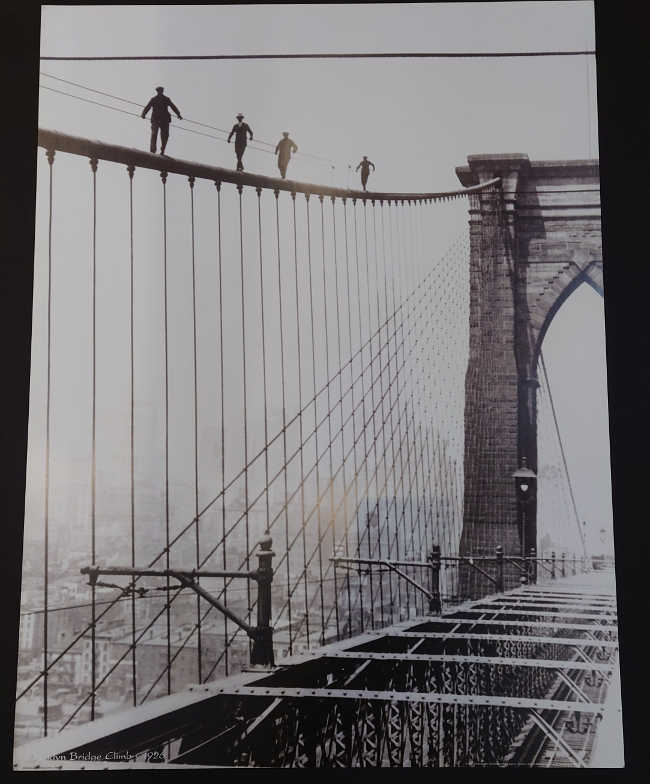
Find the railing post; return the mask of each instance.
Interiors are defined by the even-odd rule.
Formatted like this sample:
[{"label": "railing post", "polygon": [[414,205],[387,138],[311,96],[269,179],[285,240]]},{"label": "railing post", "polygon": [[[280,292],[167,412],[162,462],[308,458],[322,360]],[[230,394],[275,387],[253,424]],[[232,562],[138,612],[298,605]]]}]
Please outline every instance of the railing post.
[{"label": "railing post", "polygon": [[566,554],[563,550],[561,557],[561,575],[563,578],[566,577]]},{"label": "railing post", "polygon": [[556,577],[556,556],[555,551],[551,551],[551,579],[555,579]]},{"label": "railing post", "polygon": [[572,568],[573,576],[577,575],[576,560],[575,554],[573,554],[572,563]]},{"label": "railing post", "polygon": [[441,563],[440,554],[440,545],[432,545],[432,550],[430,555],[431,569],[431,581],[430,588],[431,596],[429,609],[432,614],[441,614],[440,579],[440,567]]},{"label": "railing post", "polygon": [[536,547],[531,547],[529,553],[529,566],[528,571],[530,584],[536,584],[537,580],[537,572],[536,551]]},{"label": "railing post", "polygon": [[503,549],[501,545],[497,545],[495,550],[496,562],[496,566],[497,592],[502,593],[504,590],[504,570]]},{"label": "railing post", "polygon": [[252,666],[274,667],[273,632],[271,625],[271,586],[273,577],[272,560],[274,554],[271,549],[272,539],[267,530],[258,544],[260,549],[257,554],[258,560],[258,566],[256,577],[258,586],[257,605],[257,624],[253,641],[250,660]]}]

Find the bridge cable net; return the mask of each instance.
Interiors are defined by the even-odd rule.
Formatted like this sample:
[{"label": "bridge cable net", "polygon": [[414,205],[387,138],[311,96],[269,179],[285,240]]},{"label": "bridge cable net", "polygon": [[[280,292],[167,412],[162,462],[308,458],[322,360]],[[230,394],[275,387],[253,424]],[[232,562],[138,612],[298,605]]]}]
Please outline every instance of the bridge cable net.
[{"label": "bridge cable net", "polygon": [[[37,708],[38,728],[26,720],[16,743],[132,705],[237,671],[249,662],[249,642],[239,627],[169,575],[86,585],[78,570],[91,564],[250,572],[258,540],[268,531],[273,539],[273,622],[276,653],[290,654],[426,612],[424,594],[389,571],[371,564],[342,568],[331,557],[423,562],[436,544],[445,556],[457,553],[462,524],[464,383],[468,348],[468,243],[464,194],[372,195],[322,189],[260,177],[257,187],[231,172],[226,180],[154,170],[165,163],[119,165],[96,143],[97,155],[57,151],[49,136],[46,156],[39,157],[33,342],[23,604],[39,610],[22,614],[17,717],[21,704]],[[257,607],[249,581],[202,577],[199,584],[250,625]],[[452,599],[458,592],[458,573],[452,568],[441,575],[442,593]],[[414,582],[425,582],[424,565],[402,567]]]}]

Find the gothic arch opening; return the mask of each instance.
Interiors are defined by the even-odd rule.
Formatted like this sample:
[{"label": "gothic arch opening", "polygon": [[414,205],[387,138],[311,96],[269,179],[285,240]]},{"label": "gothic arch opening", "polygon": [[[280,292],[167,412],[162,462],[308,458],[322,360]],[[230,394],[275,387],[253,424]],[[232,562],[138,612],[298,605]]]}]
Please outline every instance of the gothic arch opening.
[{"label": "gothic arch opening", "polygon": [[537,395],[538,484],[537,491],[537,548],[542,553],[567,551],[582,555],[579,527],[583,530],[588,552],[609,551],[612,547],[612,525],[604,318],[602,292],[590,279],[580,276],[571,287],[561,294],[549,315],[537,347],[537,367],[540,386]]}]

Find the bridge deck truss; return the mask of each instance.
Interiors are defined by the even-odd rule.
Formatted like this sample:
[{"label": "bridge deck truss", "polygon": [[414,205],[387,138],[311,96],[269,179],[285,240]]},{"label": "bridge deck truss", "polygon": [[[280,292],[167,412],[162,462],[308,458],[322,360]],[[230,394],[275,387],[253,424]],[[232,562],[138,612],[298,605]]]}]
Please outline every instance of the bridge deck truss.
[{"label": "bridge deck truss", "polygon": [[[606,690],[617,662],[616,628],[609,623],[617,608],[613,595],[597,606],[578,592],[569,592],[576,607],[588,609],[591,624],[566,623],[574,614],[526,606],[526,619],[552,617],[547,621],[512,620],[503,600],[526,601],[528,592],[524,588],[459,606],[435,618],[418,618],[287,658],[271,671],[252,670],[226,679],[189,687],[185,692],[160,698],[120,715],[120,725],[110,716],[17,749],[17,766],[28,769],[55,757],[59,768],[86,759],[95,766],[113,749],[128,748],[132,765],[147,766],[154,755],[172,766],[351,767],[445,767],[530,765],[536,760],[575,767],[587,767],[594,736],[605,709]],[[538,591],[553,607],[554,591]],[[473,628],[495,631],[505,627],[509,633],[481,633]],[[544,636],[530,631],[542,626],[548,631]],[[425,631],[433,626],[446,631]]]}]

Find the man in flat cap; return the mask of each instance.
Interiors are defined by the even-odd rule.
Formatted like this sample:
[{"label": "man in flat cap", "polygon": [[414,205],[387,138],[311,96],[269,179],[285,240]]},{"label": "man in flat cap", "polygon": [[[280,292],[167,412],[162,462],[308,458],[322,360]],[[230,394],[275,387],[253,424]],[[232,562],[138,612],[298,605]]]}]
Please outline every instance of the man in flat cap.
[{"label": "man in flat cap", "polygon": [[286,171],[292,152],[297,152],[298,148],[296,144],[289,137],[289,132],[283,132],[283,137],[276,146],[275,152],[278,156],[278,166],[282,179],[286,178]]},{"label": "man in flat cap", "polygon": [[161,85],[156,88],[156,95],[152,97],[142,112],[141,117],[145,118],[148,111],[152,108],[151,123],[151,129],[150,152],[155,154],[156,150],[158,132],[160,129],[161,145],[160,155],[164,155],[169,135],[169,126],[171,121],[170,108],[175,112],[180,121],[182,118],[181,114],[170,98],[164,95],[164,89]]},{"label": "man in flat cap", "polygon": [[240,113],[236,116],[238,121],[233,127],[227,139],[229,144],[234,134],[235,136],[235,150],[237,158],[237,171],[243,171],[243,167],[242,158],[247,145],[247,133],[250,137],[251,142],[253,138],[253,133],[248,124],[243,122],[244,115]]}]

